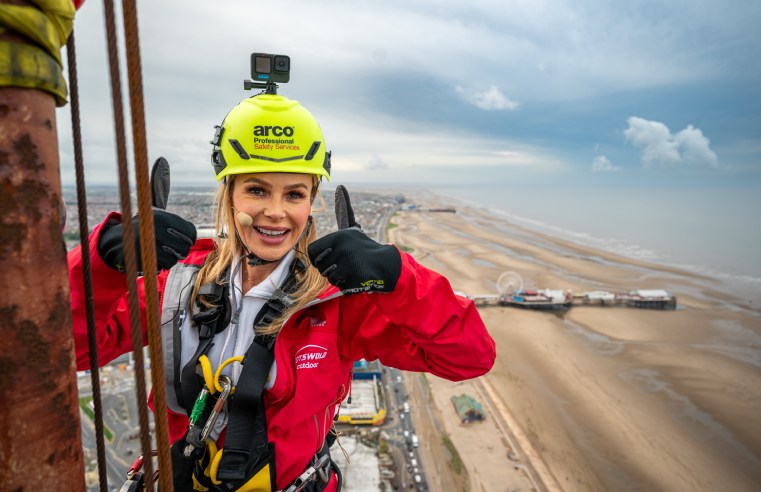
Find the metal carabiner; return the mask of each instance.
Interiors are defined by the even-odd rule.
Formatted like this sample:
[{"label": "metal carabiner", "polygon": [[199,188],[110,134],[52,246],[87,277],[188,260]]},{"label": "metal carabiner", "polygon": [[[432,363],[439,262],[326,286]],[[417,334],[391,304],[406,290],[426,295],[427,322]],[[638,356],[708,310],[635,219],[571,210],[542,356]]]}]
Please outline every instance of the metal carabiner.
[{"label": "metal carabiner", "polygon": [[330,456],[326,454],[320,457],[314,464],[306,469],[284,492],[297,492],[303,490],[308,484],[310,482],[316,479],[315,474],[318,474],[322,480],[322,471],[330,462]]},{"label": "metal carabiner", "polygon": [[200,440],[201,430],[199,426],[199,420],[205,409],[210,392],[205,385],[197,397],[189,418],[189,426],[186,438],[187,443],[183,451],[183,453],[186,458],[190,458],[194,450],[203,446],[203,442]]},{"label": "metal carabiner", "polygon": [[186,438],[187,443],[182,452],[186,458],[190,458],[195,450],[201,448],[205,445],[225,402],[231,392],[232,388],[231,380],[226,376],[222,375],[219,379],[222,386],[222,390],[210,414],[202,428],[200,426],[198,420],[202,411],[196,412],[196,405],[201,405],[205,407],[209,392],[205,386],[198,397],[191,416],[191,420]]},{"label": "metal carabiner", "polygon": [[228,376],[223,375],[219,376],[219,381],[222,387],[222,390],[202,430],[200,441],[205,444],[210,435],[215,423],[222,411],[225,403],[232,390],[232,381]]},{"label": "metal carabiner", "polygon": [[132,480],[133,478],[142,468],[144,460],[143,454],[140,454],[134,461],[130,467],[126,475],[126,480]]},{"label": "metal carabiner", "polygon": [[[144,455],[140,454],[131,465],[126,475],[126,480],[119,492],[136,492],[144,490],[144,474],[140,472],[144,463]],[[155,470],[154,475],[154,483],[158,477],[158,470]],[[157,451],[152,449],[151,456],[157,456]]]}]

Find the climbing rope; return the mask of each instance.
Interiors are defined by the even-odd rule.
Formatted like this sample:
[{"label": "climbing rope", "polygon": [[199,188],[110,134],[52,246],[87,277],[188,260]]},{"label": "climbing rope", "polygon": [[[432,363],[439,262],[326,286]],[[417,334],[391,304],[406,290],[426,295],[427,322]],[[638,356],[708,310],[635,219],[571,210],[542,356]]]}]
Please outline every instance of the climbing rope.
[{"label": "climbing rope", "polygon": [[159,310],[158,291],[156,274],[157,269],[152,208],[152,196],[149,175],[142,84],[142,76],[136,0],[123,0],[123,9],[132,122],[133,144],[135,159],[135,169],[139,210],[149,212],[140,214],[139,221],[142,257],[142,264],[144,268],[145,305],[154,400],[154,416],[159,465],[162,472],[159,478],[161,491],[173,492],[173,485],[167,416],[165,380]]},{"label": "climbing rope", "polygon": [[74,32],[72,31],[67,42],[67,54],[69,81],[69,88],[75,167],[78,212],[84,288],[88,346],[92,392],[94,408],[94,417],[97,461],[100,492],[108,492],[105,453],[102,406],[98,360],[98,352],[95,328],[91,265],[90,260],[89,228],[88,221],[83,159],[78,93],[78,86]]},{"label": "climbing rope", "polygon": [[[104,8],[111,80],[112,101],[114,117],[120,199],[122,216],[123,237],[125,256],[125,272],[128,290],[128,304],[130,316],[132,349],[133,349],[137,403],[139,418],[142,456],[151,457],[152,445],[149,433],[149,425],[147,409],[145,404],[147,400],[142,340],[136,278],[137,274],[136,254],[134,248],[134,233],[131,223],[131,199],[130,195],[123,107],[116,35],[114,10],[112,0],[104,0]],[[153,464],[151,459],[146,459],[144,464],[145,468],[145,490],[153,490]]]},{"label": "climbing rope", "polygon": [[[156,273],[157,269],[151,197],[148,176],[146,143],[136,6],[134,0],[123,0],[123,7],[132,128],[138,201],[139,223],[145,293],[145,309],[154,397],[154,418],[155,422],[158,464],[162,472],[159,477],[160,489],[164,492],[173,492],[172,472],[165,398],[164,374],[159,325]],[[131,225],[131,205],[124,124],[124,118],[113,0],[104,0],[106,26],[117,151],[120,197],[125,249],[125,271],[129,290],[128,300],[132,333],[131,339],[135,364],[135,375],[141,433],[140,433],[143,456],[150,457],[152,453],[146,405],[146,395],[142,337],[136,280],[137,272],[135,250],[128,245],[134,245],[134,232]],[[153,464],[151,459],[145,459],[145,490],[153,490]]]}]

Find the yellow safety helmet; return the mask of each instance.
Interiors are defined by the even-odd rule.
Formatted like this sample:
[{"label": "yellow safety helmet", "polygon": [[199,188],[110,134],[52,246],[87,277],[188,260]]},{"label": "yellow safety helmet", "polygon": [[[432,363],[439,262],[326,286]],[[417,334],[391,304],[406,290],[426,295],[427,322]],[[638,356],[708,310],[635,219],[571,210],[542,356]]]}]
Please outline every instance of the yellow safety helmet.
[{"label": "yellow safety helmet", "polygon": [[313,174],[330,179],[330,152],[326,151],[325,141],[318,123],[311,113],[297,101],[276,94],[261,94],[242,101],[227,114],[221,126],[217,126],[213,140],[212,164],[218,181],[229,175],[246,173],[279,172]]}]

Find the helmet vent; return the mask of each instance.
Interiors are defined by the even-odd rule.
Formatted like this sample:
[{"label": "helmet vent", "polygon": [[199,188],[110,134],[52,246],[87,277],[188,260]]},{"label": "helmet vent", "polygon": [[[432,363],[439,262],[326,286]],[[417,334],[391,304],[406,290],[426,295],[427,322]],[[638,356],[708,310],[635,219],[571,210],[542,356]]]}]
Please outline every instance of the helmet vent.
[{"label": "helmet vent", "polygon": [[242,159],[247,160],[250,158],[249,154],[248,154],[240,143],[240,142],[235,139],[230,139],[229,141],[231,145],[233,148]]},{"label": "helmet vent", "polygon": [[313,159],[319,148],[321,144],[321,142],[319,141],[315,141],[311,146],[304,159],[305,160],[309,161],[309,160]]}]

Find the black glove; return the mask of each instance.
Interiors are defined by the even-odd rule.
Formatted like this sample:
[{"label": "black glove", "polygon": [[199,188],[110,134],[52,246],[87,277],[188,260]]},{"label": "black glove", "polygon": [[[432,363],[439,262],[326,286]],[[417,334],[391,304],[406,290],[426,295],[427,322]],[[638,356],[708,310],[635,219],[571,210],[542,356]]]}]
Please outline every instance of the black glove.
[{"label": "black glove", "polygon": [[336,215],[340,230],[318,239],[309,245],[308,254],[311,262],[330,283],[341,289],[344,294],[350,294],[367,291],[390,292],[394,290],[401,272],[401,257],[398,250],[393,245],[381,245],[370,238],[360,229],[355,221],[346,189],[340,185],[336,188]]},{"label": "black glove", "polygon": [[[196,239],[196,228],[192,223],[174,214],[161,210],[153,209],[157,262],[158,269],[169,269],[181,259],[185,258]],[[111,226],[107,226],[101,233],[98,245],[98,253],[107,265],[121,272],[124,270],[123,225],[119,223]],[[134,216],[131,221],[134,229],[138,271],[142,271],[139,243],[139,236],[138,217]]]}]

